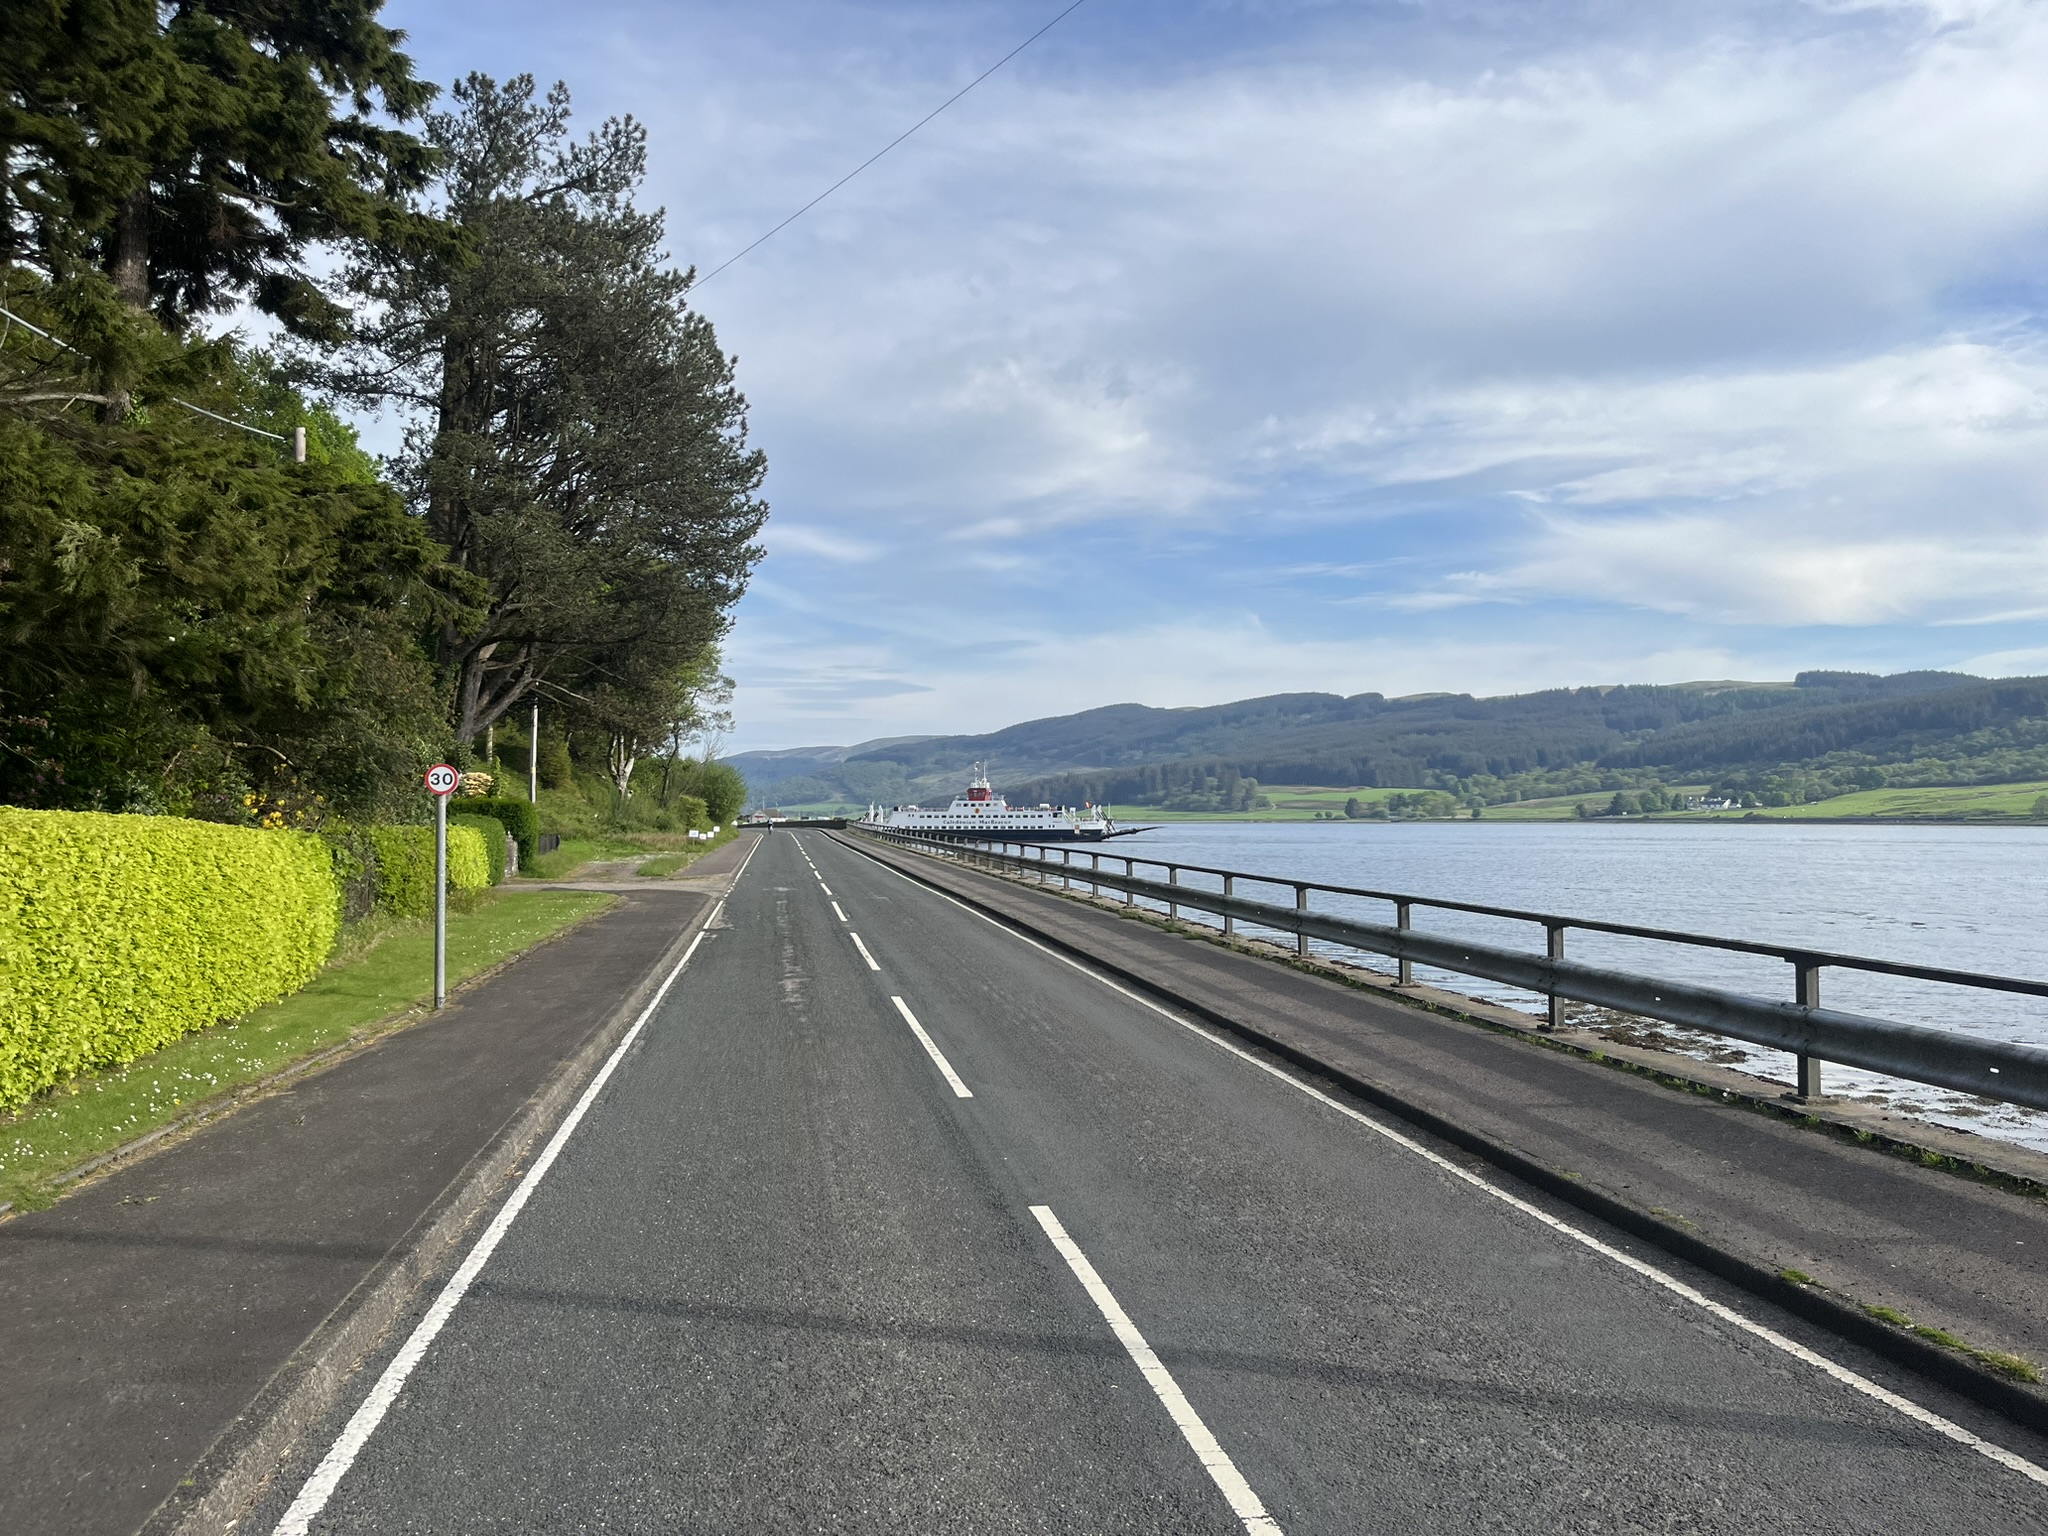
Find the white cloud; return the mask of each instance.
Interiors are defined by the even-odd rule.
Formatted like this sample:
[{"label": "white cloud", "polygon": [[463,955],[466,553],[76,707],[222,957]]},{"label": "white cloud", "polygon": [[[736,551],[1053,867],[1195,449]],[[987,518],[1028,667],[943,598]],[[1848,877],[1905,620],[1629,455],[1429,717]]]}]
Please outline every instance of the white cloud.
[{"label": "white cloud", "polygon": [[987,732],[1020,721],[1130,701],[1162,707],[1196,706],[1280,692],[1382,693],[1390,697],[1429,691],[1462,691],[1485,696],[1599,682],[1675,682],[1722,677],[1788,678],[1801,662],[1712,645],[1630,648],[1625,640],[1587,645],[1585,636],[1566,633],[1448,642],[1419,637],[1358,643],[1309,640],[1278,633],[1254,615],[1015,639],[964,655],[933,654],[919,674],[931,691],[911,697],[849,695],[822,709],[814,697],[810,662],[744,668],[740,707],[752,733],[820,740],[936,731]]},{"label": "white cloud", "polygon": [[2003,346],[1959,340],[1823,366],[1629,382],[1497,383],[1422,400],[1364,434],[1326,423],[1313,434],[1313,452],[1346,456],[1351,472],[1399,485],[1486,475],[1532,504],[1532,536],[1499,545],[1500,563],[1453,590],[1396,600],[1408,609],[1493,595],[1566,594],[1742,623],[1858,625],[1902,621],[1963,621],[2048,598],[2048,539],[2040,533],[2048,507],[2048,358],[2018,339]]},{"label": "white cloud", "polygon": [[[2048,603],[2048,354],[2038,340],[2048,215],[2048,7],[2015,0],[1613,8],[1527,3],[1490,8],[1259,6],[1252,44],[1236,7],[1083,11],[1029,55],[705,291],[771,459],[770,557],[732,641],[746,730],[816,740],[819,717],[863,735],[989,726],[1120,698],[1192,703],[1294,687],[1476,690],[1883,663],[1957,664],[1931,625],[2024,624]],[[592,85],[653,122],[657,188],[684,257],[729,255],[942,99],[1008,44],[1014,10],[894,0],[802,11],[764,0],[745,7],[619,9],[550,22]],[[2028,636],[1976,634],[1994,657],[2027,653]]]},{"label": "white cloud", "polygon": [[883,551],[876,544],[814,526],[791,522],[785,518],[773,518],[764,531],[762,541],[771,554],[802,554],[839,564],[862,563],[877,558]]},{"label": "white cloud", "polygon": [[1985,676],[1999,677],[2022,676],[2036,676],[2048,674],[2048,647],[2033,647],[1984,654],[1964,661],[1957,669]]}]

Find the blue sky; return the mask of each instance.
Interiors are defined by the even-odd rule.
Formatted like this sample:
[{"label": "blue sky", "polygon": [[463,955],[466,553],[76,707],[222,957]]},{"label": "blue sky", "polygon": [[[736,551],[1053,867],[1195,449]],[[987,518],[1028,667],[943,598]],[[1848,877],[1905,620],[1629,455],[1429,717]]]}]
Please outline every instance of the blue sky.
[{"label": "blue sky", "polygon": [[[743,749],[982,729],[1121,700],[1184,706],[1288,689],[1505,692],[1595,682],[1784,677],[1805,666],[2048,673],[2048,91],[2048,7],[2005,3],[1358,3],[1094,0],[831,201],[704,287],[699,301],[738,360],[774,508],[762,563],[728,644]],[[393,4],[423,74],[444,82],[470,69],[565,79],[584,119],[631,112],[651,130],[650,200],[666,206],[675,259],[708,270],[837,178],[1053,16],[1065,1]]]}]

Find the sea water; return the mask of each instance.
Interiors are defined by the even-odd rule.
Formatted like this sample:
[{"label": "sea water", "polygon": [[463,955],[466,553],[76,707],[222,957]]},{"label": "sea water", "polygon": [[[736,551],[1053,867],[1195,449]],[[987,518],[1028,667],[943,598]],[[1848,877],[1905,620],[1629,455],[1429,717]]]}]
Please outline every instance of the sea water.
[{"label": "sea water", "polygon": [[[1636,822],[1509,823],[1471,822],[1177,823],[1100,846],[1101,853],[1188,864],[1820,950],[1989,974],[2048,980],[2048,828]],[[1822,974],[1825,1006],[2011,1041],[2048,1045],[2048,1000],[1830,968]],[[1567,936],[1569,959],[1787,1001],[1793,997],[1793,967],[1780,960],[1576,931]],[[2048,1116],[1831,1064],[1826,1067],[1826,1091],[2048,1151]],[[1416,927],[1541,954],[1544,931],[1532,924],[1416,908]],[[1739,1042],[1700,1039],[1693,1051],[1790,1084],[1790,1056]],[[1416,968],[1418,980],[1538,1012],[1542,999],[1483,980]],[[1389,906],[1316,894],[1315,909],[1391,923]],[[1291,905],[1292,892],[1240,884],[1239,895]],[[1317,943],[1314,948],[1379,967],[1392,962]]]}]

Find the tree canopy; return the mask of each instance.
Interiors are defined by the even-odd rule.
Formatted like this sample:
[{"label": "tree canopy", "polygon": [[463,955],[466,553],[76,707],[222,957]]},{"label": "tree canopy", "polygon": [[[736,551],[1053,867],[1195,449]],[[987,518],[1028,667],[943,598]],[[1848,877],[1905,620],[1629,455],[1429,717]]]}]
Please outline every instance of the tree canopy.
[{"label": "tree canopy", "polygon": [[[763,457],[750,447],[733,365],[661,251],[662,214],[636,209],[646,136],[628,119],[571,140],[566,92],[472,76],[413,134],[432,97],[371,0],[4,0],[8,47],[0,61],[0,800],[239,817],[285,802],[376,815],[403,801],[421,764],[469,743],[529,696],[551,699],[558,720],[610,740],[622,791],[636,759],[718,705],[717,644],[758,553]],[[405,453],[382,465],[311,390],[412,415]],[[268,314],[296,341],[282,363],[202,324],[226,311]],[[306,462],[289,451],[296,427],[308,429]]]},{"label": "tree canopy", "polygon": [[425,183],[433,159],[425,144],[393,124],[418,116],[433,94],[399,49],[402,35],[376,22],[379,0],[8,0],[0,65],[1,241],[7,265],[33,267],[60,288],[89,270],[105,273],[123,300],[177,330],[201,316],[246,302],[302,334],[337,337],[346,310],[305,265],[309,250],[329,241],[364,241],[387,247],[436,239],[443,227],[415,207],[410,195]]},{"label": "tree canopy", "polygon": [[402,466],[407,495],[458,564],[486,584],[486,618],[473,628],[448,620],[437,638],[437,656],[453,683],[455,735],[471,740],[537,690],[607,723],[627,754],[664,738],[706,648],[716,641],[760,551],[751,541],[767,512],[757,495],[766,461],[746,444],[745,402],[709,322],[686,305],[689,276],[663,265],[663,215],[633,205],[645,168],[645,132],[630,119],[610,119],[581,141],[569,136],[569,94],[559,85],[540,98],[530,76],[500,84],[473,74],[454,88],[455,110],[428,118],[446,217],[463,232],[462,259],[413,259],[405,253],[376,252],[356,273],[380,313],[331,378],[358,398],[401,398],[422,413]]}]

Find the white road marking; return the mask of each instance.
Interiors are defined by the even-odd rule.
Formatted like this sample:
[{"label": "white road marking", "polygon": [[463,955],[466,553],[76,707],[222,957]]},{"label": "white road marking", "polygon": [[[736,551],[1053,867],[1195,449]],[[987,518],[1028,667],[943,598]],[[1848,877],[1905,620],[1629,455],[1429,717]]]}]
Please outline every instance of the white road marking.
[{"label": "white road marking", "polygon": [[654,996],[619,1043],[395,1357],[390,1362],[275,1528],[275,1536],[304,1536],[400,1394],[409,1377],[552,1166],[624,1056],[690,960],[725,903],[721,900]]},{"label": "white road marking", "polygon": [[845,923],[849,921],[846,915],[835,900],[830,903],[835,913],[841,922]]},{"label": "white road marking", "polygon": [[1247,1532],[1279,1536],[1282,1531],[1219,1443],[1086,1257],[1048,1206],[1031,1206],[1030,1211],[1096,1305]]},{"label": "white road marking", "polygon": [[832,897],[833,893],[827,885],[826,887],[820,878],[820,885],[821,889],[828,897]]},{"label": "white road marking", "polygon": [[2048,1487],[2048,1469],[1991,1442],[1780,1333],[1729,1308],[1655,1266],[1619,1250],[1444,1157],[1392,1127],[1383,1124],[1226,1039],[1105,976],[1089,966],[1002,923],[966,903],[922,883],[876,858],[880,867],[1070,967],[1324,1105],[1462,1181],[1738,1329],[1818,1369],[1832,1379],[2041,1486]]},{"label": "white road marking", "polygon": [[901,997],[891,997],[893,1003],[909,1027],[959,1098],[973,1098],[972,1094]]},{"label": "white road marking", "polygon": [[871,970],[878,971],[882,968],[869,952],[857,933],[850,932],[850,937]]}]

